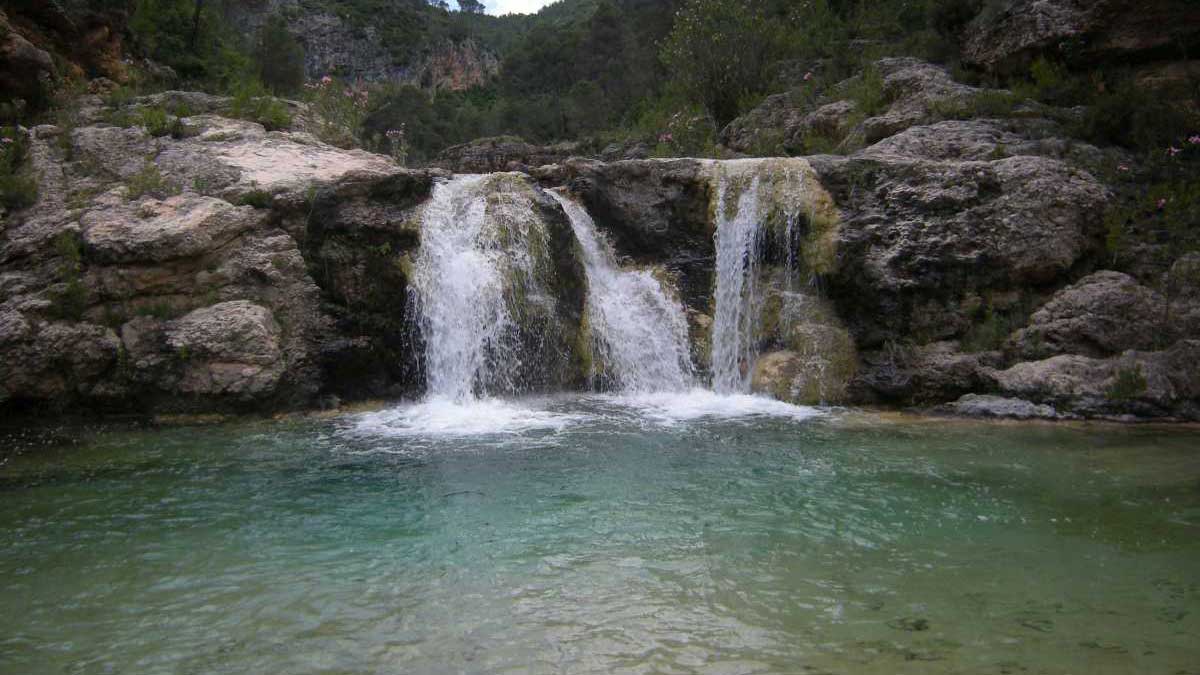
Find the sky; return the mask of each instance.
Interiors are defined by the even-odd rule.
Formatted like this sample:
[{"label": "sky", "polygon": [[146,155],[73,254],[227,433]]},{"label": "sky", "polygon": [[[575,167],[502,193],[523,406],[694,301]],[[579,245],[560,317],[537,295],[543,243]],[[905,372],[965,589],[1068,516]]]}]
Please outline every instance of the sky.
[{"label": "sky", "polygon": [[544,6],[551,3],[554,0],[482,0],[487,8],[487,13],[492,14],[499,15],[511,13],[534,13]]}]

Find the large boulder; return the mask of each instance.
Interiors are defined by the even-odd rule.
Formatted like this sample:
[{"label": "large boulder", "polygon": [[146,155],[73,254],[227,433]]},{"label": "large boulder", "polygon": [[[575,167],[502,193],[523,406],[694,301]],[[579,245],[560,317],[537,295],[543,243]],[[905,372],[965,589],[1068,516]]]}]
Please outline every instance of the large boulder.
[{"label": "large boulder", "polygon": [[996,389],[1004,395],[1052,405],[1058,409],[1089,417],[1133,415],[1143,417],[1175,417],[1200,421],[1200,340],[1181,340],[1169,349],[1155,352],[1129,351],[1119,356],[1103,359],[1074,355],[1062,355],[1039,361],[1021,363],[993,374]]},{"label": "large boulder", "polygon": [[1009,0],[980,14],[967,28],[963,52],[964,60],[971,64],[1004,73],[1021,72],[1037,56],[1049,52],[1092,67],[1098,62],[1126,63],[1159,56],[1176,57],[1176,45],[1193,43],[1200,34],[1200,6],[1184,0]]},{"label": "large boulder", "polygon": [[981,312],[981,299],[998,304],[1015,290],[1063,280],[1079,261],[1101,247],[1100,221],[1093,216],[1106,204],[1110,193],[1095,178],[1062,162],[1044,157],[1018,156],[985,161],[934,161],[867,151],[850,159],[814,158],[813,164],[832,191],[843,216],[836,247],[838,264],[829,277],[831,294],[861,344],[870,347],[915,336],[926,342],[963,336]]},{"label": "large boulder", "polygon": [[1128,275],[1113,271],[1101,271],[1088,276],[1060,291],[1032,315],[1029,325],[1014,335],[1010,341],[1010,349],[1029,359],[1038,359],[1060,354],[1075,354],[1100,358],[1114,355],[1129,350],[1151,350],[1162,344],[1173,342],[1172,334],[1200,335],[1200,325],[1182,326],[1170,319],[1166,298],[1139,283]]},{"label": "large boulder", "polygon": [[[139,412],[195,412],[219,410],[262,410],[308,404],[329,387],[326,383],[351,360],[389,385],[414,378],[396,353],[409,345],[400,339],[405,291],[402,256],[418,244],[413,212],[430,191],[434,173],[406,171],[382,156],[333,148],[301,132],[267,132],[258,124],[206,114],[184,119],[187,133],[153,138],[144,129],[85,123],[67,138],[54,126],[34,129],[31,158],[42,179],[39,203],[6,221],[0,232],[0,314],[7,339],[0,346],[7,368],[4,398],[8,408],[72,405]],[[386,387],[367,388],[350,375],[336,393],[360,396],[398,393]],[[62,346],[65,339],[87,346],[74,353]],[[389,321],[375,325],[387,305]]]}]

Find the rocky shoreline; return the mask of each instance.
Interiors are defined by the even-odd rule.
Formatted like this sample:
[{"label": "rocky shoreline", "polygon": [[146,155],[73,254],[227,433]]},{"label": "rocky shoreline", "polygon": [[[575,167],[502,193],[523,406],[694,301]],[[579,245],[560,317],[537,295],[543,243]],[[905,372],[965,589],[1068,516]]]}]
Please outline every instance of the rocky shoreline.
[{"label": "rocky shoreline", "polygon": [[[419,211],[443,169],[408,170],[380,156],[326,146],[304,131],[303,110],[293,130],[275,131],[222,115],[227,101],[201,94],[167,91],[114,112],[97,95],[84,99],[76,128],[41,126],[29,130],[33,168],[41,177],[41,194],[33,207],[5,215],[0,240],[0,405],[8,416],[72,410],[109,414],[239,413],[329,407],[337,401],[414,397],[421,389],[419,337],[405,317],[411,257],[420,245]],[[828,195],[834,215],[801,223],[808,262],[794,271],[809,290],[796,295],[778,259],[763,266],[767,299],[755,390],[794,402],[890,406],[988,417],[1200,420],[1200,256],[1182,255],[1158,281],[1104,268],[1102,213],[1112,198],[1105,170],[1128,157],[1069,138],[1048,111],[1007,119],[941,119],[948,104],[981,92],[956,83],[940,68],[907,58],[880,61],[888,104],[872,118],[853,117],[849,102],[825,104],[818,115],[866,146],[843,156],[819,155],[804,159]],[[565,160],[543,166],[520,165],[531,193],[564,185],[586,205],[625,263],[657,269],[674,284],[689,313],[693,346],[701,369],[712,309],[714,160]],[[188,110],[166,134],[153,135],[143,125],[113,123],[151,107]],[[748,122],[727,131],[731,148],[743,142]]]}]

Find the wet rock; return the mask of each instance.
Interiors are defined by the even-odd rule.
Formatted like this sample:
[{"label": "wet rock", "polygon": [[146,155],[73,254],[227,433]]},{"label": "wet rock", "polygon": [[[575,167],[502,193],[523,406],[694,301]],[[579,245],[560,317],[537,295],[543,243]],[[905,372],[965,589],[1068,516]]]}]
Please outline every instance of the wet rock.
[{"label": "wet rock", "polygon": [[956,401],[939,408],[941,412],[970,417],[1025,419],[1060,419],[1061,417],[1052,406],[1035,404],[1025,400],[988,395],[967,394]]},{"label": "wet rock", "polygon": [[777,286],[768,289],[761,329],[771,347],[783,348],[765,353],[754,364],[751,381],[752,391],[768,394],[780,400],[807,405],[844,403],[847,399],[849,385],[857,370],[858,356],[853,339],[827,302],[814,294],[803,291],[785,291]]},{"label": "wet rock", "polygon": [[944,341],[925,345],[915,346],[890,341],[881,348],[862,352],[857,377],[849,384],[853,400],[907,404],[927,404],[953,400],[971,392],[987,391],[992,388],[991,369],[1003,365],[1003,356],[998,352],[962,353],[956,341]]},{"label": "wet rock", "polygon": [[710,216],[710,198],[712,194],[711,162],[691,159],[625,161],[609,163],[587,160],[573,160],[535,170],[534,176],[548,186],[566,185],[580,198],[597,225],[611,240],[618,254],[636,264],[660,264],[679,279],[679,291],[686,306],[708,314],[712,285],[713,234]]},{"label": "wet rock", "polygon": [[995,387],[1004,395],[1050,404],[1056,408],[1088,417],[1131,415],[1139,417],[1176,417],[1186,419],[1200,419],[1200,340],[1181,340],[1169,349],[1155,352],[1128,351],[1119,356],[1104,359],[1073,355],[1062,355],[1039,361],[1019,363],[1005,370],[993,372]]}]

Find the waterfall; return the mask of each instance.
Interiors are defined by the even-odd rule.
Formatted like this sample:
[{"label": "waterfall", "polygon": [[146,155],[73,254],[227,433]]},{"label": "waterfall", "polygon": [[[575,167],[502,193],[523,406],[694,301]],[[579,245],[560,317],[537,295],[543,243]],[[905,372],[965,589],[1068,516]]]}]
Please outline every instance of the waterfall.
[{"label": "waterfall", "polygon": [[598,232],[593,220],[582,205],[557,192],[550,192],[567,214],[580,247],[588,283],[587,318],[592,337],[593,378],[621,391],[639,393],[687,390],[694,382],[688,344],[688,326],[681,304],[666,293],[660,281],[648,270],[623,270],[618,265],[610,245]]},{"label": "waterfall", "polygon": [[716,276],[715,303],[711,344],[713,388],[719,393],[738,393],[748,391],[760,341],[759,329],[764,309],[763,266],[769,248],[775,252],[775,264],[782,264],[784,285],[778,290],[786,302],[795,292],[794,281],[803,265],[810,274],[829,267],[831,223],[836,222],[836,211],[811,166],[803,159],[752,159],[713,163],[716,197],[715,224]]},{"label": "waterfall", "polygon": [[519,387],[517,374],[529,349],[524,307],[553,304],[553,297],[540,284],[535,273],[535,251],[545,250],[546,242],[530,201],[505,189],[505,173],[485,176],[464,175],[436,184],[421,216],[421,246],[414,260],[410,288],[416,312],[409,317],[416,322],[425,344],[424,360],[428,397],[464,402],[480,394],[515,393]]},{"label": "waterfall", "polygon": [[755,327],[760,307],[758,270],[763,242],[763,231],[759,203],[760,178],[756,175],[737,198],[737,204],[731,217],[728,204],[731,182],[723,172],[718,181],[717,224],[715,236],[716,256],[716,284],[712,342],[712,362],[713,388],[719,393],[739,393],[749,389],[750,371],[755,355]]}]

